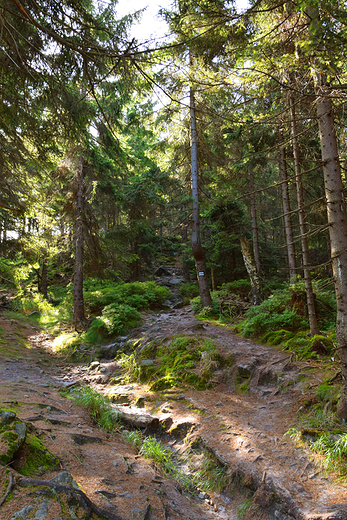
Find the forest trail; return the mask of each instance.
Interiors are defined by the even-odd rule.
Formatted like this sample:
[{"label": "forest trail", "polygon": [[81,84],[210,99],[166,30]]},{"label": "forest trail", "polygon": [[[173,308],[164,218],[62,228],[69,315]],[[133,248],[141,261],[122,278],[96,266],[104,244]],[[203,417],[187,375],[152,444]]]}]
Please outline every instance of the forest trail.
[{"label": "forest trail", "polygon": [[[311,362],[294,362],[288,354],[238,337],[229,329],[196,320],[188,308],[145,314],[143,326],[132,333],[132,337],[167,338],[177,334],[200,336],[212,339],[223,355],[233,354],[233,365],[216,371],[213,389],[204,391],[188,390],[163,392],[155,395],[145,392],[140,384],[112,386],[108,383],[115,364],[113,360],[102,360],[98,363],[70,365],[53,356],[50,336],[18,321],[0,317],[0,325],[3,329],[0,364],[1,407],[15,409],[18,418],[26,423],[28,431],[38,435],[47,448],[59,459],[59,468],[34,477],[45,481],[68,472],[95,506],[108,514],[107,518],[130,520],[223,519],[236,520],[246,508],[250,496],[257,508],[252,509],[251,518],[261,520],[347,520],[347,486],[337,484],[311,461],[304,449],[295,446],[284,434],[294,424],[296,415],[305,400],[324,379],[324,371]],[[170,426],[171,434],[162,433],[162,441],[181,454],[185,447],[185,437],[189,431],[190,440],[197,439],[232,476],[232,482],[223,492],[186,496],[175,482],[158,474],[152,464],[139,456],[120,434],[109,435],[94,426],[86,411],[61,395],[60,390],[79,384],[87,384],[101,392],[108,393],[113,390],[119,409],[133,410],[136,398],[142,397],[151,413]],[[88,518],[86,505],[77,504],[69,496],[65,507],[48,488],[22,487],[16,484],[9,498],[0,508],[0,520],[24,519],[55,520],[69,518]],[[10,466],[17,480],[23,463],[19,456]],[[242,393],[235,387],[235,380],[241,381],[248,380],[248,393]],[[2,470],[1,495],[5,493],[8,478]],[[100,518],[93,512],[89,518]]]}]

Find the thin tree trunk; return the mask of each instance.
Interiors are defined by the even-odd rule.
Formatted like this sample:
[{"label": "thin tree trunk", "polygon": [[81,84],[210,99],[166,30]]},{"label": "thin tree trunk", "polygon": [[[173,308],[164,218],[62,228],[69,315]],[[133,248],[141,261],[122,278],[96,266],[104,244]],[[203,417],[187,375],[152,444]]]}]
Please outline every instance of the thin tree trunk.
[{"label": "thin tree trunk", "polygon": [[299,223],[301,237],[302,253],[302,260],[304,275],[307,303],[308,315],[310,327],[310,331],[312,335],[319,334],[319,330],[316,316],[315,303],[315,299],[313,291],[309,263],[309,253],[306,232],[306,226],[304,206],[304,202],[301,170],[300,163],[300,158],[296,127],[295,110],[293,95],[290,92],[289,99],[289,104],[290,108],[293,146],[294,161],[295,169],[298,207]]},{"label": "thin tree trunk", "polygon": [[41,289],[40,291],[44,298],[47,299],[48,297],[47,292],[48,288],[47,277],[47,263],[45,259],[43,259],[42,269],[41,276],[41,282],[40,287],[41,285]]},{"label": "thin tree trunk", "polygon": [[334,124],[333,107],[329,90],[326,84],[326,77],[322,74],[318,74],[316,80],[316,106],[322,157],[325,190],[331,249],[331,257],[337,303],[336,337],[343,378],[343,385],[337,411],[338,417],[342,420],[347,421],[347,223],[346,204],[341,174],[341,168],[338,153],[337,142]]},{"label": "thin tree trunk", "polygon": [[76,329],[81,327],[85,319],[83,292],[83,244],[84,240],[83,227],[84,188],[84,174],[83,170],[84,166],[84,160],[81,155],[78,160],[77,177],[76,215],[75,246],[74,277],[73,306],[73,323]]},{"label": "thin tree trunk", "polygon": [[193,207],[192,222],[192,249],[195,261],[197,276],[198,281],[202,307],[210,306],[212,301],[209,289],[206,268],[206,264],[205,253],[201,244],[200,231],[199,195],[198,180],[198,165],[197,142],[196,117],[195,114],[195,102],[192,88],[190,88],[190,118],[191,140],[191,168],[192,190]]},{"label": "thin tree trunk", "polygon": [[[190,272],[188,260],[188,255],[184,252],[183,251],[182,258],[182,267],[184,279],[188,282],[190,282]],[[185,218],[182,224],[182,229],[181,234],[183,247],[187,244],[188,240],[188,236],[186,220]],[[183,214],[184,216],[185,217],[185,206],[183,206],[182,211],[183,209]]]},{"label": "thin tree trunk", "polygon": [[[288,184],[287,165],[285,148],[282,144],[280,147],[280,152],[279,167],[282,192],[282,200],[284,229],[288,261],[289,279],[292,280],[296,277],[296,272],[295,249],[293,238],[293,233],[292,222],[290,212],[291,211],[290,204]],[[279,134],[280,142],[284,141],[281,132]]]},{"label": "thin tree trunk", "polygon": [[262,301],[262,295],[261,279],[257,270],[251,251],[248,239],[240,237],[241,249],[246,269],[250,279],[252,288],[251,291],[251,301],[253,305],[259,305]]},{"label": "thin tree trunk", "polygon": [[256,209],[256,205],[254,187],[254,176],[253,169],[251,163],[249,163],[249,174],[251,197],[251,207],[252,223],[253,245],[253,250],[255,263],[257,271],[259,276],[261,275],[261,269],[259,249],[259,237],[257,220]]},{"label": "thin tree trunk", "polygon": [[213,266],[211,268],[212,289],[213,292],[217,291],[217,288],[215,276],[215,270]]}]

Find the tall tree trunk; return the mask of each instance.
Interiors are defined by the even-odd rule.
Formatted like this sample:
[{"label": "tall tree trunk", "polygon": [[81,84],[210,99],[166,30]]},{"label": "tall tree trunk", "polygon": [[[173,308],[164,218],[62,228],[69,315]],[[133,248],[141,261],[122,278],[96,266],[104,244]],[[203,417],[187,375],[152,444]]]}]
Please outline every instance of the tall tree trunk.
[{"label": "tall tree trunk", "polygon": [[331,257],[337,303],[336,337],[343,378],[343,385],[337,411],[338,417],[347,422],[347,223],[346,204],[341,174],[341,168],[338,153],[337,142],[334,124],[333,107],[329,90],[326,84],[326,77],[322,74],[318,74],[316,80],[316,106],[320,139],[328,220],[331,249]]},{"label": "tall tree trunk", "polygon": [[[286,155],[285,147],[281,144],[280,149],[279,168],[282,194],[283,219],[288,262],[289,278],[291,281],[296,277],[296,272],[295,249],[293,237],[293,230],[290,210],[291,212],[289,195],[288,182]],[[280,142],[283,142],[283,137],[280,131],[279,134]]]},{"label": "tall tree trunk", "polygon": [[294,161],[296,180],[297,196],[298,206],[299,224],[301,237],[302,253],[302,260],[304,275],[307,303],[308,315],[310,327],[310,331],[312,335],[320,334],[317,321],[315,306],[315,299],[313,291],[309,263],[309,254],[307,236],[307,231],[305,218],[302,176],[301,172],[299,148],[297,137],[295,109],[294,100],[291,92],[289,95],[289,102],[291,118],[292,137]]},{"label": "tall tree trunk", "polygon": [[251,207],[252,223],[253,245],[253,250],[255,263],[257,271],[259,276],[261,275],[261,269],[259,249],[259,237],[257,220],[256,209],[256,205],[254,187],[254,174],[253,169],[251,163],[249,163],[249,176],[251,196]]},{"label": "tall tree trunk", "polygon": [[73,304],[73,323],[76,329],[81,328],[85,319],[83,292],[83,245],[84,241],[83,224],[84,192],[84,160],[82,156],[80,156],[78,161],[77,174],[77,184],[76,207],[76,218],[75,241],[74,279]]},{"label": "tall tree trunk", "polygon": [[253,305],[259,305],[262,301],[262,294],[261,279],[257,270],[254,260],[252,256],[251,250],[248,239],[240,237],[241,249],[246,269],[250,279],[251,283],[251,301]]},{"label": "tall tree trunk", "polygon": [[195,261],[198,282],[202,306],[205,307],[211,305],[212,301],[209,289],[206,268],[206,264],[205,253],[201,244],[200,231],[199,195],[198,180],[198,164],[197,141],[196,119],[195,112],[195,103],[193,90],[190,87],[190,118],[191,140],[191,170],[192,192],[193,205],[192,222],[192,249]]}]

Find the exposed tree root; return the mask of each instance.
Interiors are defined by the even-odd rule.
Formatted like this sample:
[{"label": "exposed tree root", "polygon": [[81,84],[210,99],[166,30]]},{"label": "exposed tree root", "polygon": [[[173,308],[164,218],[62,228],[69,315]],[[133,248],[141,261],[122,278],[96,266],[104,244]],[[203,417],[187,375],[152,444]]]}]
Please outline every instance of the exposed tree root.
[{"label": "exposed tree root", "polygon": [[9,482],[5,493],[3,497],[1,498],[0,503],[0,507],[2,506],[11,492],[14,484],[15,483],[14,478],[10,470],[8,474],[9,476]]}]

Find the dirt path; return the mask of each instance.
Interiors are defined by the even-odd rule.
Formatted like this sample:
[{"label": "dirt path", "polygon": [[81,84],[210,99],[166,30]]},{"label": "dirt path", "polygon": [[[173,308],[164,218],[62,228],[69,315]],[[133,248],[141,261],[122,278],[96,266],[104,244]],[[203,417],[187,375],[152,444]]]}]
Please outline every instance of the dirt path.
[{"label": "dirt path", "polygon": [[[134,332],[133,336],[152,338],[169,337],[174,334],[199,335],[212,339],[224,355],[233,354],[233,366],[216,372],[214,390],[202,391],[164,392],[156,396],[146,394],[141,386],[134,384],[111,387],[107,384],[114,367],[112,361],[104,360],[91,371],[87,365],[69,365],[52,357],[50,337],[16,321],[0,317],[0,325],[4,330],[0,347],[0,386],[2,407],[15,409],[18,418],[26,422],[30,431],[39,437],[48,449],[58,457],[60,467],[51,472],[43,472],[35,477],[46,481],[65,471],[72,476],[96,507],[108,512],[110,518],[128,520],[223,519],[234,520],[251,495],[257,508],[252,510],[252,519],[347,520],[347,498],[346,487],[335,483],[315,467],[301,448],[297,448],[283,435],[294,422],[296,414],[302,404],[303,392],[310,393],[324,378],[324,372],[314,371],[316,377],[309,376],[313,364],[292,362],[288,354],[239,338],[228,329],[197,321],[188,309],[184,308],[159,314],[148,313],[142,328]],[[124,409],[132,409],[134,400],[141,395],[161,421],[170,421],[172,435],[163,434],[162,440],[176,450],[184,450],[184,438],[188,431],[192,440],[197,439],[220,463],[228,468],[232,483],[220,494],[200,494],[195,497],[185,496],[175,482],[161,477],[150,463],[137,455],[120,434],[107,435],[92,424],[85,410],[60,395],[59,390],[78,382],[86,383],[105,393],[112,391],[128,400]],[[17,485],[12,492],[11,498],[0,507],[0,520],[30,519],[57,520],[68,518],[87,518],[87,509],[70,503],[64,504],[43,488],[21,487]],[[250,375],[247,395],[235,390],[235,380]],[[3,470],[0,498],[8,482]],[[18,459],[12,467],[13,474],[22,467]],[[94,512],[89,518],[99,518]]]}]

